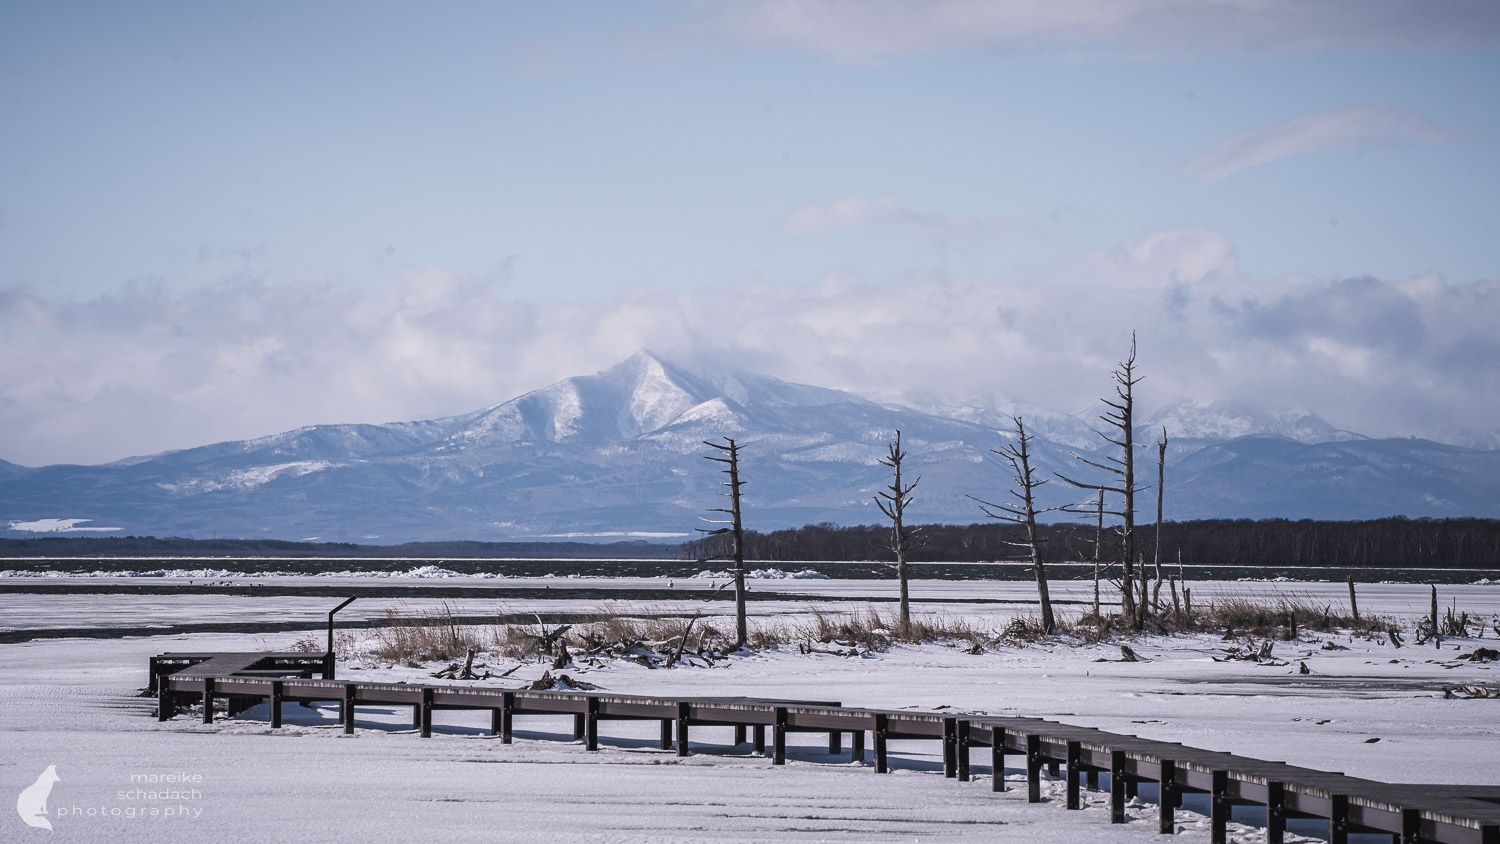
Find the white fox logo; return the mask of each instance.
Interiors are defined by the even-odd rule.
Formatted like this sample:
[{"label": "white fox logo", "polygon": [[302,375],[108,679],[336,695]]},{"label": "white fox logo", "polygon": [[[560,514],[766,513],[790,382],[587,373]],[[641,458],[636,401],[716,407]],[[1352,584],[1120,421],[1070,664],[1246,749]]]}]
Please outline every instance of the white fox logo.
[{"label": "white fox logo", "polygon": [[52,830],[52,826],[47,816],[47,801],[54,783],[60,779],[55,770],[55,765],[49,765],[39,776],[36,781],[21,792],[17,801],[17,811],[23,821],[30,826]]}]

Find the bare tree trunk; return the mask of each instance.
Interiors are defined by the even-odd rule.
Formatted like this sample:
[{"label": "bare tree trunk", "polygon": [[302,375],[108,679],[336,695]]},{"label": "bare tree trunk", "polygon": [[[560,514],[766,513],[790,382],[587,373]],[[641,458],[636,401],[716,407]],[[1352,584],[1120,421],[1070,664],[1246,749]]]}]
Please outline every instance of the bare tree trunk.
[{"label": "bare tree trunk", "polygon": [[1154,612],[1161,613],[1159,598],[1163,577],[1161,562],[1164,492],[1164,475],[1165,455],[1168,442],[1167,430],[1163,426],[1161,439],[1158,443],[1158,470],[1157,501],[1154,543],[1155,587],[1152,606]]},{"label": "bare tree trunk", "polygon": [[1009,545],[1025,547],[1028,551],[1037,585],[1043,628],[1049,634],[1055,632],[1056,624],[1046,576],[1040,552],[1040,544],[1046,540],[1039,537],[1036,524],[1036,515],[1061,508],[1036,509],[1034,491],[1048,481],[1035,479],[1030,460],[1029,443],[1034,438],[1026,433],[1022,417],[1013,417],[1017,436],[1016,441],[995,452],[1010,462],[1014,473],[1012,495],[1019,503],[994,504],[978,499],[981,509],[990,517],[1025,526],[1027,539],[1025,543],[1005,542]]},{"label": "bare tree trunk", "polygon": [[728,520],[703,519],[711,523],[728,525],[728,527],[703,531],[710,535],[730,535],[732,542],[731,558],[734,564],[732,571],[734,576],[736,609],[736,649],[744,648],[748,640],[744,568],[743,533],[741,515],[741,488],[744,484],[739,478],[738,466],[739,448],[736,439],[725,437],[723,444],[705,441],[704,444],[720,452],[725,457],[705,456],[709,460],[727,465],[721,472],[729,475],[729,481],[721,483],[731,489],[723,494],[731,498],[731,508],[714,508],[710,511],[730,515]]},{"label": "bare tree trunk", "polygon": [[[1133,333],[1130,355],[1116,367],[1112,374],[1118,401],[1104,399],[1103,403],[1111,409],[1099,418],[1119,433],[1119,440],[1100,432],[1099,436],[1109,443],[1120,448],[1120,457],[1105,457],[1106,463],[1090,460],[1073,451],[1072,456],[1080,462],[1118,477],[1119,485],[1085,483],[1058,473],[1058,477],[1076,487],[1111,492],[1122,496],[1121,510],[1112,514],[1122,518],[1119,533],[1122,571],[1121,586],[1122,614],[1135,630],[1143,630],[1148,602],[1143,571],[1139,601],[1136,596],[1136,578],[1135,493],[1140,490],[1135,483],[1133,426],[1134,414],[1133,388],[1142,378],[1136,374],[1136,341]],[[1069,508],[1067,512],[1081,512]]]},{"label": "bare tree trunk", "polygon": [[1097,517],[1093,559],[1094,564],[1093,601],[1093,612],[1096,619],[1101,618],[1100,573],[1102,544],[1104,492],[1101,488],[1098,492],[1097,505]]},{"label": "bare tree trunk", "polygon": [[888,457],[879,462],[893,468],[894,478],[888,492],[879,491],[874,499],[882,511],[892,522],[892,532],[888,547],[894,554],[899,588],[899,621],[903,635],[909,635],[911,628],[907,558],[909,552],[920,545],[913,545],[915,538],[914,531],[906,527],[904,521],[904,509],[913,501],[912,494],[921,478],[904,485],[902,478],[902,463],[906,455],[901,446],[901,432],[897,429],[894,442],[888,444]]}]

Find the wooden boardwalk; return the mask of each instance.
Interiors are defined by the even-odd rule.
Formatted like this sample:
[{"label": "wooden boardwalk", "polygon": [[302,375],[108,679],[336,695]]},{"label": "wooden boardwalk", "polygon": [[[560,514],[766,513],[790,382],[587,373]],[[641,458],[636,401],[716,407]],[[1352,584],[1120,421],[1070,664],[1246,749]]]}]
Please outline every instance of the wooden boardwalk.
[{"label": "wooden boardwalk", "polygon": [[836,702],[720,697],[678,698],[583,692],[505,690],[485,687],[364,682],[334,679],[331,654],[163,654],[151,659],[152,685],[159,699],[158,718],[168,721],[182,702],[202,702],[204,723],[214,719],[214,699],[228,698],[231,713],[248,708],[247,702],[269,701],[271,727],[280,728],[284,702],[337,701],[343,732],[354,733],[356,707],[412,706],[413,729],[430,738],[434,711],[478,710],[491,712],[491,731],[510,744],[517,716],[573,715],[574,737],[590,751],[599,750],[601,722],[616,720],[659,721],[661,749],[688,756],[694,726],[732,726],[736,745],[750,739],[756,752],[764,753],[770,731],[772,765],[784,765],[789,732],[827,733],[830,753],[841,753],[843,735],[849,734],[851,761],[864,761],[866,735],[873,745],[873,771],[886,774],[892,762],[887,743],[893,740],[928,740],[940,742],[945,776],[970,781],[974,748],[987,748],[992,791],[1006,791],[1004,775],[1009,755],[1025,766],[1027,801],[1040,803],[1042,769],[1066,777],[1066,808],[1080,809],[1083,788],[1098,789],[1101,773],[1108,776],[1111,823],[1125,823],[1125,804],[1143,782],[1158,787],[1159,831],[1175,832],[1174,813],[1185,793],[1209,795],[1212,842],[1224,842],[1233,805],[1265,807],[1269,844],[1281,844],[1288,818],[1312,818],[1327,821],[1329,841],[1342,844],[1350,833],[1389,833],[1393,842],[1439,842],[1457,844],[1500,844],[1500,786],[1391,784],[1038,719],[842,707]]}]

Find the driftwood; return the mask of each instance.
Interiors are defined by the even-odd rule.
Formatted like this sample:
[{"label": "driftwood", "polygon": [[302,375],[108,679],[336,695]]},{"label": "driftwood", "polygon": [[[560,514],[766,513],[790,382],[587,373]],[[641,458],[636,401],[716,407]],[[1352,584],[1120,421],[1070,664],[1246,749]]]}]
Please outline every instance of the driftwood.
[{"label": "driftwood", "polygon": [[482,675],[475,674],[473,670],[473,663],[476,651],[472,648],[467,650],[466,657],[461,667],[457,662],[451,663],[445,668],[430,675],[436,678],[465,680],[478,679],[487,679],[490,675],[487,671]]},{"label": "driftwood", "polygon": [[1444,699],[1500,699],[1500,689],[1479,687],[1471,685],[1457,685],[1444,688]]}]

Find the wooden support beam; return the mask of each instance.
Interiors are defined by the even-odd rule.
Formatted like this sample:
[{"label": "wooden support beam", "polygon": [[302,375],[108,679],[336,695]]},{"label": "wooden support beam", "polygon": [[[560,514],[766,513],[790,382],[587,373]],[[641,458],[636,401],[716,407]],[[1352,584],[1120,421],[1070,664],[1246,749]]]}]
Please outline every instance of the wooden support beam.
[{"label": "wooden support beam", "polygon": [[1420,844],[1420,810],[1411,808],[1403,808],[1401,818],[1402,832],[1397,836],[1393,836],[1397,844]]},{"label": "wooden support beam", "polygon": [[747,739],[747,730],[745,725],[736,725],[734,728],[734,744],[737,748],[740,745],[745,743]]},{"label": "wooden support beam", "polygon": [[766,751],[766,737],[765,725],[752,725],[752,740],[753,752],[758,755],[764,756]]},{"label": "wooden support beam", "polygon": [[659,748],[662,750],[670,750],[673,746],[673,725],[674,723],[672,719],[664,719],[660,721],[660,737]]},{"label": "wooden support beam", "polygon": [[1070,810],[1078,810],[1082,808],[1080,788],[1081,784],[1081,746],[1079,741],[1067,741],[1066,746],[1066,758],[1067,771],[1066,790],[1066,808]]},{"label": "wooden support beam", "polygon": [[833,730],[828,732],[828,754],[835,755],[842,752],[842,731]]},{"label": "wooden support beam", "polygon": [[1049,777],[1055,779],[1061,776],[1061,768],[1060,763],[1053,761],[1048,761],[1046,764],[1046,769]]},{"label": "wooden support beam", "polygon": [[423,687],[421,694],[421,704],[419,705],[420,719],[419,729],[422,738],[430,738],[432,734],[432,722],[434,691],[433,687]]},{"label": "wooden support beam", "polygon": [[1028,787],[1028,803],[1041,803],[1041,795],[1040,780],[1043,763],[1041,745],[1041,736],[1028,734],[1026,738],[1027,751],[1026,756]]},{"label": "wooden support beam", "polygon": [[1267,844],[1284,844],[1287,816],[1285,797],[1285,784],[1275,781],[1269,781],[1267,785]]},{"label": "wooden support beam", "polygon": [[573,718],[573,739],[575,742],[584,740],[586,731],[586,717],[584,713],[574,713]]},{"label": "wooden support beam", "polygon": [[1329,844],[1347,844],[1349,830],[1348,807],[1348,795],[1332,795],[1329,824]]},{"label": "wooden support beam", "polygon": [[678,757],[685,757],[689,755],[689,726],[691,703],[684,701],[679,701],[677,705],[678,709],[676,722],[677,734],[677,741],[676,752]]},{"label": "wooden support beam", "polygon": [[514,692],[502,692],[501,729],[502,744],[511,744],[513,740]]},{"label": "wooden support beam", "polygon": [[1227,825],[1232,804],[1228,794],[1228,770],[1213,770],[1211,777],[1210,808],[1211,830],[1211,844],[1227,844]]},{"label": "wooden support beam", "polygon": [[586,702],[587,711],[585,718],[585,745],[587,751],[598,751],[598,729],[599,699],[595,696],[589,696]]},{"label": "wooden support beam", "polygon": [[1481,825],[1480,832],[1480,838],[1481,844],[1500,844],[1500,825],[1491,824]]},{"label": "wooden support beam", "polygon": [[279,680],[271,680],[271,693],[269,698],[270,708],[270,727],[276,729],[282,726],[282,711],[283,682]]},{"label": "wooden support beam", "polygon": [[1006,734],[1005,729],[997,726],[992,728],[993,734],[991,749],[992,784],[992,792],[1006,792],[1005,771],[1005,740]]},{"label": "wooden support beam", "polygon": [[863,764],[865,753],[865,731],[861,730],[856,730],[851,732],[850,763]]},{"label": "wooden support beam", "polygon": [[874,756],[874,769],[876,774],[884,774],[888,772],[888,716],[884,714],[875,714],[874,719],[875,724],[873,734]]},{"label": "wooden support beam", "polygon": [[971,726],[969,721],[960,719],[957,723],[956,749],[957,765],[957,777],[960,782],[967,782],[971,780],[970,751],[971,741],[970,730]]},{"label": "wooden support beam", "polygon": [[1126,783],[1127,775],[1126,771],[1127,759],[1125,751],[1119,750],[1112,750],[1111,755],[1110,786],[1111,810],[1110,824],[1122,824],[1126,822],[1125,806],[1126,802]]},{"label": "wooden support beam", "polygon": [[158,697],[158,721],[168,721],[174,714],[174,702],[172,693],[169,689],[169,681],[167,676],[163,675],[160,680],[157,691]]},{"label": "wooden support beam", "polygon": [[490,734],[496,736],[501,735],[503,731],[503,716],[501,708],[495,708],[491,710],[491,715]]},{"label": "wooden support beam", "polygon": [[202,695],[203,711],[203,724],[209,724],[213,723],[213,711],[214,705],[213,701],[214,693],[214,678],[207,676],[204,680],[204,690]]},{"label": "wooden support beam", "polygon": [[1159,805],[1158,830],[1160,834],[1175,834],[1175,813],[1178,791],[1176,777],[1176,768],[1174,760],[1160,760],[1159,791],[1158,797]]},{"label": "wooden support beam", "polygon": [[1088,790],[1095,791],[1099,790],[1099,770],[1090,769],[1085,772],[1085,786]]},{"label": "wooden support beam", "polygon": [[955,778],[957,774],[957,719],[952,717],[943,718],[942,749],[944,773],[945,778]]},{"label": "wooden support beam", "polygon": [[412,729],[420,731],[422,724],[422,708],[420,704],[414,704],[412,712]]},{"label": "wooden support beam", "polygon": [[343,718],[343,729],[345,734],[353,735],[355,726],[355,704],[356,686],[351,683],[345,686],[341,714]]},{"label": "wooden support beam", "polygon": [[788,719],[787,709],[783,707],[776,707],[774,711],[773,752],[773,765],[784,765],[786,758],[786,743]]}]

